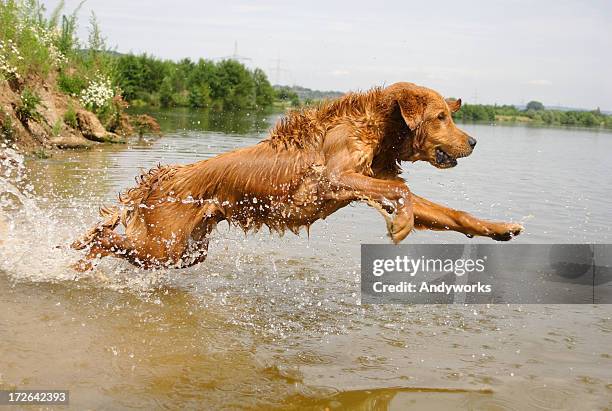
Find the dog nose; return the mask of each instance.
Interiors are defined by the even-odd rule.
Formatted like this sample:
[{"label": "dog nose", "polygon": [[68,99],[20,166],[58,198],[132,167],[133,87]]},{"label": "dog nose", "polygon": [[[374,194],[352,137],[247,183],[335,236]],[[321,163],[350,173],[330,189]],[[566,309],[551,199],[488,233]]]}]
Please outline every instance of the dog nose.
[{"label": "dog nose", "polygon": [[470,136],[468,138],[468,143],[471,147],[472,149],[476,146],[477,142],[477,140]]}]

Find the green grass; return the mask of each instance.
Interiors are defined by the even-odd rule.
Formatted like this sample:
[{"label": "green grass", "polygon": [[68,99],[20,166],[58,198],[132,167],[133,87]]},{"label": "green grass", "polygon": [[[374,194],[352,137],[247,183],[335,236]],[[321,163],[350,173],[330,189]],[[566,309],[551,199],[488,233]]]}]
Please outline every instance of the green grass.
[{"label": "green grass", "polygon": [[68,108],[64,114],[63,119],[65,124],[74,129],[78,128],[78,122],[76,112],[73,105],[69,104]]},{"label": "green grass", "polygon": [[61,119],[58,119],[53,126],[52,131],[53,136],[57,137],[60,136],[63,127],[63,123]]}]

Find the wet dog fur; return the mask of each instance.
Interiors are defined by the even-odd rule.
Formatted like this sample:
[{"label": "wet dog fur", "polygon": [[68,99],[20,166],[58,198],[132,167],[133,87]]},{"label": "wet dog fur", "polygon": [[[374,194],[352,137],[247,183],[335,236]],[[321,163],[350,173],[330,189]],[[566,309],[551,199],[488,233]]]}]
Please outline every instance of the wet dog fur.
[{"label": "wet dog fur", "polygon": [[[410,83],[397,83],[385,88],[377,88],[361,93],[350,93],[336,100],[291,112],[277,123],[267,138],[257,144],[188,165],[161,165],[141,175],[136,186],[120,194],[120,205],[100,209],[103,220],[71,245],[76,249],[87,249],[87,255],[76,265],[79,270],[91,269],[93,260],[106,256],[121,257],[142,268],[191,266],[205,260],[211,233],[218,223],[225,220],[247,232],[265,226],[280,233],[290,230],[295,233],[354,201],[365,201],[385,217],[389,235],[394,243],[400,242],[414,229],[449,230],[460,232],[468,236],[485,236],[506,242],[523,230],[520,224],[480,220],[465,212],[444,207],[411,193],[400,174],[402,161],[426,161],[439,169],[457,166],[457,159],[471,154],[477,141],[455,126],[451,114],[460,108],[462,100],[446,100],[433,90]],[[125,227],[125,235],[114,231],[120,223]]]}]

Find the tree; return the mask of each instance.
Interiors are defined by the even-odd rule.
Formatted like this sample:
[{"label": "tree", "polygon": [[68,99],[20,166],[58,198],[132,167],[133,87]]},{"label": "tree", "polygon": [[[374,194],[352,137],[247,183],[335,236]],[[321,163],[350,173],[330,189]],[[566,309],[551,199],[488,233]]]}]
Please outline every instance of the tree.
[{"label": "tree", "polygon": [[215,82],[216,72],[216,67],[214,62],[208,60],[200,59],[196,65],[192,69],[188,79],[188,88],[201,87],[204,85],[210,86],[209,85]]},{"label": "tree", "polygon": [[160,105],[165,108],[173,106],[174,104],[173,96],[172,81],[170,77],[166,76],[163,80],[159,91],[160,95]]},{"label": "tree", "polygon": [[536,111],[541,111],[545,109],[544,105],[541,102],[537,101],[531,101],[527,103],[526,109],[527,111],[531,110]]},{"label": "tree", "polygon": [[211,103],[210,93],[210,89],[207,84],[204,84],[200,86],[194,86],[190,89],[188,98],[189,102],[189,106],[192,108],[203,108],[208,107]]},{"label": "tree", "polygon": [[142,70],[140,62],[136,56],[129,54],[120,58],[117,63],[117,69],[118,73],[117,78],[117,82],[123,93],[123,97],[128,101],[135,99],[137,94],[140,90],[140,86],[142,83]]},{"label": "tree", "polygon": [[266,75],[264,71],[258,68],[253,71],[253,78],[255,85],[255,99],[257,107],[261,108],[266,107],[272,104],[274,99],[274,90],[268,80]]},{"label": "tree", "polygon": [[251,74],[244,65],[237,61],[233,60],[224,60],[217,64],[217,82],[211,88],[213,98],[221,101],[223,109],[241,109],[254,107],[255,103],[255,85]]},{"label": "tree", "polygon": [[281,86],[276,89],[276,96],[279,100],[284,101],[289,101],[292,106],[296,107],[300,105],[299,97],[296,92],[291,89],[290,87],[286,86]]},{"label": "tree", "polygon": [[201,59],[195,62],[189,59],[183,59],[177,62],[169,60],[161,60],[146,54],[138,55],[128,54],[113,57],[116,61],[117,85],[123,90],[123,96],[127,101],[142,100],[146,103],[166,107],[174,106],[198,108],[207,107],[215,109],[248,109],[256,107],[266,107],[272,104],[275,96],[274,91],[263,71],[259,69],[251,71],[238,61],[228,60],[217,63],[210,60]]}]

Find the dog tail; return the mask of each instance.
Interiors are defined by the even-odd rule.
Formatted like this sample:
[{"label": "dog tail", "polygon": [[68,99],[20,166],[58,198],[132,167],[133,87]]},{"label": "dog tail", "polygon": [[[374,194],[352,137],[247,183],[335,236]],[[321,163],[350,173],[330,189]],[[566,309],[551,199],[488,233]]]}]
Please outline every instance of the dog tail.
[{"label": "dog tail", "polygon": [[95,238],[97,234],[107,227],[113,231],[122,220],[122,213],[118,206],[104,206],[100,208],[99,212],[103,220],[86,232],[81,238],[76,240],[71,244],[71,248],[78,250],[86,248]]}]

